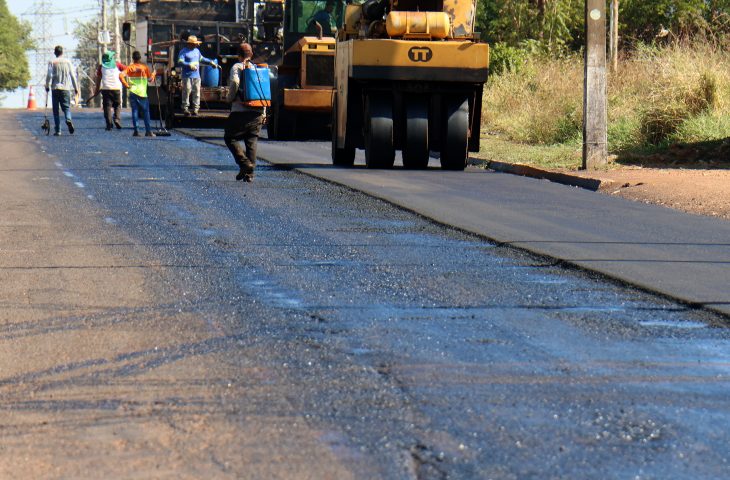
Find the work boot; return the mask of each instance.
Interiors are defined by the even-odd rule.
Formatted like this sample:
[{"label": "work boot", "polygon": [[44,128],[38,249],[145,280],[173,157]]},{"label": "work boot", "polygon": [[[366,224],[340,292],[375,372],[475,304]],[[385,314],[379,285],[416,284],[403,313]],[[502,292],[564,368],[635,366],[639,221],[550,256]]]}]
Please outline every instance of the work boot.
[{"label": "work boot", "polygon": [[150,132],[146,132],[145,137],[156,137],[156,136],[153,132],[149,131]]},{"label": "work boot", "polygon": [[[114,124],[117,129],[122,129],[122,126],[119,120],[114,120]],[[111,126],[109,128],[111,131]]]},{"label": "work boot", "polygon": [[70,121],[66,121],[66,124],[68,128],[69,133],[72,134],[74,133],[75,129],[73,123]]},{"label": "work boot", "polygon": [[135,129],[133,132],[132,136],[134,137],[138,137],[140,136],[139,131]]}]

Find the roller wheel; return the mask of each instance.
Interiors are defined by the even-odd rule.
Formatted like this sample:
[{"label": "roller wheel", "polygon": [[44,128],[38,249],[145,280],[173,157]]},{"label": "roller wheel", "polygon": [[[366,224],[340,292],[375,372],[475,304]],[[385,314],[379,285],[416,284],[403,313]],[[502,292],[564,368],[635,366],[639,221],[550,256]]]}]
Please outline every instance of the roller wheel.
[{"label": "roller wheel", "polygon": [[468,156],[469,120],[469,104],[468,97],[464,96],[446,97],[445,102],[444,135],[442,140],[441,153],[441,165],[443,169],[450,170],[464,170],[467,164]]},{"label": "roller wheel", "polygon": [[406,169],[423,169],[427,168],[429,160],[429,139],[428,135],[429,127],[428,117],[429,111],[429,104],[427,98],[417,97],[406,97],[405,114],[406,112],[406,130],[405,141],[403,149],[403,164]]},{"label": "roller wheel", "polygon": [[388,93],[370,93],[366,98],[365,113],[365,150],[366,164],[368,168],[392,168],[395,156],[393,133],[393,122],[392,99]]},{"label": "roller wheel", "polygon": [[353,166],[356,152],[354,147],[347,146],[347,139],[345,148],[337,148],[337,124],[338,120],[337,111],[337,101],[335,100],[333,105],[332,116],[332,124],[331,128],[332,138],[332,161],[335,166]]}]

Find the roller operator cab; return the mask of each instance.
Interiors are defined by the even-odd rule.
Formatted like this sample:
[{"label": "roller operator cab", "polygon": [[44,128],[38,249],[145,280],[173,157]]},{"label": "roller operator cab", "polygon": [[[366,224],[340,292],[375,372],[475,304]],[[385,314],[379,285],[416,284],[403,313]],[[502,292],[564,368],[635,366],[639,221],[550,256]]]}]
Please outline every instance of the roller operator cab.
[{"label": "roller operator cab", "polygon": [[370,168],[392,168],[396,150],[402,150],[404,168],[422,169],[428,166],[430,152],[439,152],[442,169],[462,170],[466,167],[469,151],[479,151],[481,110],[483,87],[488,75],[489,45],[479,42],[474,30],[476,0],[367,0],[361,5],[347,5],[343,26],[340,30],[336,47],[334,107],[332,125],[332,160],[335,165],[353,165],[356,148],[365,149],[366,164]]},{"label": "roller operator cab", "polygon": [[329,127],[331,116],[334,80],[335,37],[339,27],[342,23],[346,5],[344,0],[286,0],[284,9],[283,56],[281,63],[273,70],[272,87],[272,106],[269,113],[268,134],[269,139],[315,138],[329,135]]}]

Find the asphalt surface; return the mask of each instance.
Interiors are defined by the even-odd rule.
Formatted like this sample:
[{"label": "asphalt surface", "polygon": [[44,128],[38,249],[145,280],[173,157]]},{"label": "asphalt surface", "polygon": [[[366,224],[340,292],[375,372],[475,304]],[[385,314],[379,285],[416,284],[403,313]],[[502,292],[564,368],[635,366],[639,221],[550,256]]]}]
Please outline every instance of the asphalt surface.
[{"label": "asphalt surface", "polygon": [[[48,476],[60,478],[90,455],[97,460],[82,473],[105,471],[159,478],[541,478],[724,478],[728,473],[730,408],[730,336],[725,319],[561,264],[442,225],[369,195],[263,162],[252,185],[233,181],[236,169],[227,150],[175,133],[171,138],[132,139],[129,130],[105,132],[99,112],[77,115],[77,136],[41,137],[35,151],[48,167],[29,176],[58,197],[55,216],[87,218],[78,228],[90,245],[87,262],[95,264],[91,246],[110,248],[121,262],[100,278],[111,281],[122,271],[135,270],[138,307],[113,308],[110,300],[79,316],[73,326],[115,346],[116,354],[80,352],[73,364],[47,353],[45,368],[0,377],[0,411],[7,420],[0,424],[0,458],[21,452],[27,457],[42,454],[53,464],[59,428],[88,440],[82,450]],[[40,340],[73,319],[72,303],[61,316],[39,296],[29,304],[45,313],[45,327],[36,332]],[[469,172],[433,180],[463,184],[464,178],[479,175],[492,187],[502,179],[516,192],[528,191],[531,180]],[[113,428],[126,429],[122,449],[95,429],[113,412]],[[23,332],[8,313],[1,341],[7,349]],[[13,271],[30,263],[18,253],[2,272],[4,282],[14,282]],[[292,163],[311,153],[312,144],[283,146]],[[107,336],[110,327],[144,334],[123,344]],[[20,115],[25,137],[37,132],[38,115]],[[20,310],[23,302],[3,297],[4,311]],[[83,373],[108,357],[115,367]],[[36,347],[31,343],[18,352],[18,363]],[[48,241],[41,234],[27,238],[28,243]],[[393,175],[385,174],[378,183],[389,185]],[[66,263],[56,267],[73,271],[78,265]],[[529,202],[540,205],[537,191]]]},{"label": "asphalt surface", "polygon": [[[479,168],[468,168],[466,173],[438,171],[438,160],[430,159],[431,172],[415,172],[396,169],[388,172],[365,170],[362,151],[354,169],[332,168],[329,158],[330,146],[328,142],[284,143],[263,143],[259,155],[276,165],[288,165],[308,174],[356,189],[406,208],[439,222],[475,233],[501,244],[507,244],[566,262],[699,307],[730,315],[730,222],[683,213],[667,208],[633,202],[620,198],[607,198],[582,189],[539,180],[521,178]],[[184,133],[218,144],[222,143],[219,131],[184,129]],[[293,148],[298,155],[290,155]]]}]

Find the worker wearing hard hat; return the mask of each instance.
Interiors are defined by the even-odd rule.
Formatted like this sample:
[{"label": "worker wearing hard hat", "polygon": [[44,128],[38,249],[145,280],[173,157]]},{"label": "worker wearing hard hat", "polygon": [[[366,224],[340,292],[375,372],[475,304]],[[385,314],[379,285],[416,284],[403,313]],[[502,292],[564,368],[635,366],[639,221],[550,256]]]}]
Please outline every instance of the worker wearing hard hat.
[{"label": "worker wearing hard hat", "polygon": [[203,56],[197,46],[201,44],[195,35],[189,35],[185,41],[187,45],[179,52],[177,63],[182,66],[182,70],[183,90],[182,95],[183,111],[186,116],[197,116],[200,106],[200,91],[201,85],[200,64],[205,63],[217,68],[221,68],[216,62]]}]

